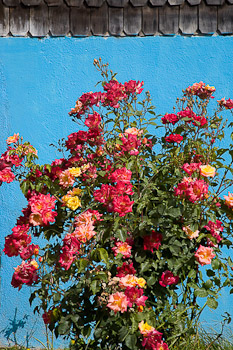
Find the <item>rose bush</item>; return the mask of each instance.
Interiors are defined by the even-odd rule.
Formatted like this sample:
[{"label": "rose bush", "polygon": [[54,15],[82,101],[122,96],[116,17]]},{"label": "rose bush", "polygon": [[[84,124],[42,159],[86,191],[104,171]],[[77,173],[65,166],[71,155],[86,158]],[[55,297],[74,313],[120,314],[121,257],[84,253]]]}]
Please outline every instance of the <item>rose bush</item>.
[{"label": "rose bush", "polygon": [[177,100],[177,106],[173,113],[162,116],[161,122],[155,123],[156,118],[149,92],[141,99],[143,82],[130,81],[122,84],[101,60],[95,60],[94,64],[101,74],[103,91],[83,93],[69,114],[83,129],[71,134],[59,146],[64,155],[50,164],[36,165],[37,153],[34,147],[16,133],[7,139],[8,149],[0,158],[0,181],[8,183],[19,180],[20,187],[28,202],[11,233],[5,239],[4,253],[10,257],[21,256],[22,262],[13,272],[12,286],[20,289],[24,284],[34,287],[30,300],[39,299],[41,304],[34,309],[41,313],[45,324],[58,336],[71,337],[74,349],[132,349],[167,350],[186,334],[194,332],[196,323],[203,309],[198,303],[198,297],[206,298],[205,304],[215,310],[220,290],[224,287],[233,285],[232,260],[223,254],[223,248],[232,248],[233,196],[231,192],[233,151],[230,143],[228,148],[220,148],[227,123],[221,115],[223,111],[233,109],[232,99],[220,99],[212,116],[207,109],[216,89],[202,82],[193,84],[183,91],[183,97]]}]

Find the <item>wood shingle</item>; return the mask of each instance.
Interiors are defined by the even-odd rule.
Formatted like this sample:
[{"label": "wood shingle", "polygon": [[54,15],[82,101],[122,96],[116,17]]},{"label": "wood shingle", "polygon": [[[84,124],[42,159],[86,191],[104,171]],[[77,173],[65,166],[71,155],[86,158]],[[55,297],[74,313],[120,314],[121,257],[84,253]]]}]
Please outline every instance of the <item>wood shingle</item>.
[{"label": "wood shingle", "polygon": [[177,5],[181,5],[185,2],[182,0],[168,0],[168,3],[172,6]]},{"label": "wood shingle", "polygon": [[184,3],[180,8],[180,14],[179,27],[182,33],[183,34],[187,35],[191,35],[197,32],[198,28],[198,7],[196,6],[191,6],[187,3]]},{"label": "wood shingle", "polygon": [[188,3],[192,6],[199,5],[201,2],[201,0],[187,0]]},{"label": "wood shingle", "polygon": [[9,32],[9,8],[3,5],[5,4],[1,3],[0,4],[0,36],[6,36]]},{"label": "wood shingle", "polygon": [[86,2],[89,8],[90,7],[101,7],[103,4],[104,0],[86,0]]},{"label": "wood shingle", "polygon": [[51,34],[54,36],[64,36],[68,34],[70,29],[68,20],[69,18],[69,8],[64,4],[60,6],[57,6],[49,7],[49,22]]},{"label": "wood shingle", "polygon": [[106,35],[108,32],[108,8],[106,3],[103,3],[105,4],[101,7],[97,8],[91,8],[91,28],[93,35]]},{"label": "wood shingle", "polygon": [[130,3],[135,7],[139,6],[143,6],[147,4],[147,0],[130,0]]},{"label": "wood shingle", "polygon": [[91,24],[90,17],[90,8],[88,8],[84,6],[80,7],[74,7],[70,13],[70,30],[72,35],[75,36],[86,36],[90,35],[90,22]]},{"label": "wood shingle", "polygon": [[48,6],[59,6],[63,5],[63,0],[45,0],[45,2],[46,2]]},{"label": "wood shingle", "polygon": [[65,0],[66,4],[70,7],[81,7],[83,4],[83,0]]},{"label": "wood shingle", "polygon": [[124,8],[124,31],[126,35],[135,35],[139,34],[140,31],[142,26],[142,13],[141,8],[134,7],[130,5],[128,5],[128,6]]},{"label": "wood shingle", "polygon": [[29,30],[32,36],[38,37],[42,37],[46,35],[48,33],[49,29],[49,21],[48,6],[44,3],[39,6],[32,7],[30,10],[30,23]]},{"label": "wood shingle", "polygon": [[203,0],[199,7],[199,29],[202,34],[212,34],[216,32],[217,30],[217,6],[207,6]]},{"label": "wood shingle", "polygon": [[21,0],[21,3],[26,6],[31,6],[29,7],[34,6],[39,6],[42,2],[42,0]]},{"label": "wood shingle", "polygon": [[107,0],[107,4],[110,6],[115,7],[124,7],[128,4],[128,0]]},{"label": "wood shingle", "polygon": [[165,6],[159,8],[159,30],[162,34],[167,35],[171,35],[176,34],[178,33],[179,25],[179,8],[180,7],[176,6],[165,5]]},{"label": "wood shingle", "polygon": [[20,4],[20,0],[3,0],[3,4],[6,6],[11,7],[18,6]]},{"label": "wood shingle", "polygon": [[154,6],[162,6],[166,4],[167,0],[150,0],[151,5]]},{"label": "wood shingle", "polygon": [[143,13],[142,27],[142,31],[144,34],[145,35],[155,35],[158,31],[158,8],[154,7],[152,7],[146,6],[148,7],[143,7],[142,11]]},{"label": "wood shingle", "polygon": [[123,8],[110,7],[109,10],[109,31],[110,35],[119,36],[123,34],[124,24],[124,16],[123,18],[124,13]]},{"label": "wood shingle", "polygon": [[20,4],[19,6],[13,7],[10,8],[10,19],[9,17],[10,23],[10,31],[13,36],[26,36],[29,31],[30,9]]},{"label": "wood shingle", "polygon": [[219,30],[221,34],[232,34],[233,32],[233,5],[227,5],[220,7],[218,10],[218,30]]}]

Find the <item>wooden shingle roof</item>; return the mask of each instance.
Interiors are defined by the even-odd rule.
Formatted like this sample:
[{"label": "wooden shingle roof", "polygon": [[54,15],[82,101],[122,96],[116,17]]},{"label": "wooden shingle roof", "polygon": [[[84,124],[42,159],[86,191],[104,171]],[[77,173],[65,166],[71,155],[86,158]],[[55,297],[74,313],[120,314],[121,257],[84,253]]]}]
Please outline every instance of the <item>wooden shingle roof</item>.
[{"label": "wooden shingle roof", "polygon": [[221,35],[229,35],[233,34],[233,0],[0,0],[0,36],[33,36],[31,37],[58,36],[123,36],[176,35],[210,35],[214,34]]}]

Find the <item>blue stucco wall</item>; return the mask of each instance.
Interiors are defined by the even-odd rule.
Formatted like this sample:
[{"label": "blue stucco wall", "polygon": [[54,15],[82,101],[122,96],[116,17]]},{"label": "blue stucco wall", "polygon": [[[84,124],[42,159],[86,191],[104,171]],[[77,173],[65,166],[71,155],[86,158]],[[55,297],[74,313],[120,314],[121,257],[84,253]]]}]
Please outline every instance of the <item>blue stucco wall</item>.
[{"label": "blue stucco wall", "polygon": [[[233,37],[179,37],[113,38],[58,38],[41,40],[28,38],[0,38],[0,152],[4,152],[6,138],[16,132],[32,143],[38,150],[41,163],[50,161],[58,156],[50,144],[76,130],[76,125],[72,123],[67,114],[74,105],[77,98],[84,92],[94,90],[94,85],[100,78],[98,73],[92,65],[93,59],[102,57],[103,61],[109,62],[112,70],[118,72],[118,80],[123,81],[131,79],[145,81],[145,89],[150,91],[158,113],[172,112],[176,97],[180,95],[183,88],[195,82],[203,81],[215,86],[217,90],[216,97],[233,97]],[[13,269],[18,264],[18,260],[2,255],[0,275],[1,279],[0,290],[0,343],[6,343],[7,337],[13,339],[15,332],[18,342],[27,345],[40,345],[33,337],[44,341],[43,326],[40,320],[33,315],[28,303],[29,289],[25,287],[19,292],[10,285]],[[0,212],[0,248],[3,249],[5,236],[10,233],[25,202],[15,183],[1,186],[0,199],[1,203]],[[233,297],[224,292],[220,300],[220,305],[216,312],[206,311],[202,319],[215,327],[214,321],[219,321],[224,311],[231,312]],[[55,346],[63,346],[59,340]],[[225,140],[226,147],[229,140]]]}]

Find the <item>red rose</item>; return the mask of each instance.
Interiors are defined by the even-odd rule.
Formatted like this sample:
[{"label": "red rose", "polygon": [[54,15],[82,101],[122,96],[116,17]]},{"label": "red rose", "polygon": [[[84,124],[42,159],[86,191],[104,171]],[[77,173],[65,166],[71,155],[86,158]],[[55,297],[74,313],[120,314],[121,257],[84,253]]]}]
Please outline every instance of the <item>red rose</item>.
[{"label": "red rose", "polygon": [[168,285],[177,284],[179,280],[179,276],[174,276],[172,272],[168,270],[164,271],[166,272],[163,272],[161,277],[159,281],[159,284],[164,287],[166,287]]},{"label": "red rose", "polygon": [[183,136],[182,136],[178,134],[172,134],[167,137],[165,137],[165,141],[171,143],[175,143],[175,142],[179,143],[183,140]]}]

